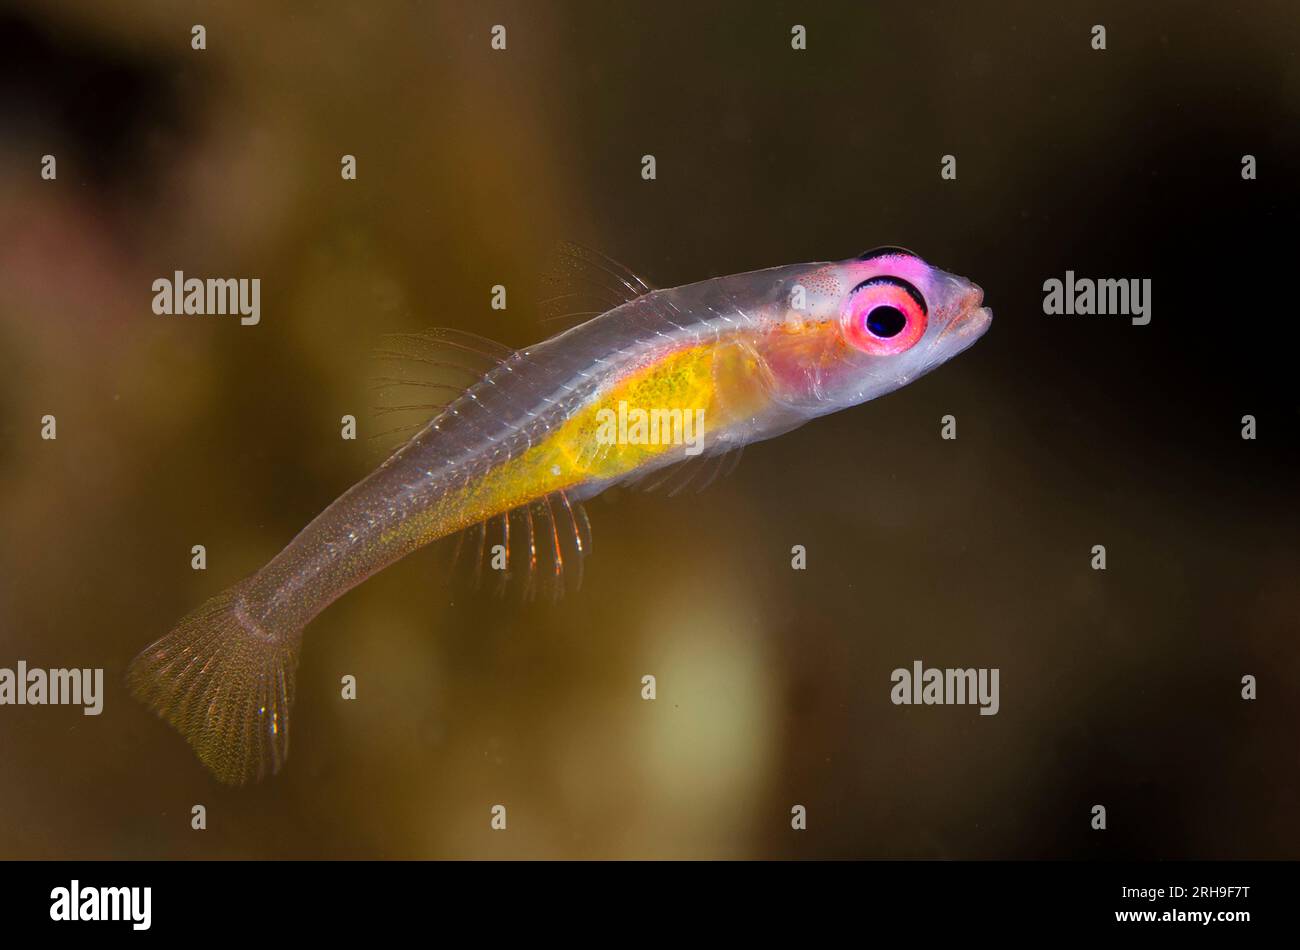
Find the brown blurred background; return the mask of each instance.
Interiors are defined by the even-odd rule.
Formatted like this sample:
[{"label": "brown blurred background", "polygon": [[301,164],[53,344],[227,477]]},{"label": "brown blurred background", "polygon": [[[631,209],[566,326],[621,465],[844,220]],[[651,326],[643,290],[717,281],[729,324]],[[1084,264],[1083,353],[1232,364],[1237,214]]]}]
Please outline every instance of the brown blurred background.
[{"label": "brown blurred background", "polygon": [[[0,706],[0,857],[1300,857],[1297,434],[1293,273],[1299,24],[1294,4],[872,4],[324,3],[311,5],[27,2],[0,6],[0,666],[105,667],[105,711]],[[912,387],[749,450],[736,473],[699,496],[621,493],[591,503],[595,545],[582,591],[556,606],[504,603],[447,585],[438,552],[422,552],[353,591],[310,626],[299,679],[293,754],[280,777],[248,790],[217,786],[178,737],[128,698],[121,680],[128,659],[202,600],[258,567],[379,459],[371,445],[339,439],[339,416],[366,413],[374,369],[364,357],[385,332],[454,325],[520,346],[539,338],[540,261],[561,238],[597,247],[663,286],[793,261],[845,258],[879,244],[900,243],[984,286],[996,323],[974,350]],[[174,272],[262,278],[262,324],[153,315],[151,282]],[[1153,321],[1042,315],[1042,281],[1069,268],[1084,276],[1153,278]],[[890,671],[912,663],[1001,668],[1001,711],[890,705]],[[1238,438],[1242,413],[1259,417],[1259,441]],[[509,807],[509,831],[488,830],[494,803]],[[1241,154],[1258,156],[1260,180],[1240,180]],[[509,310],[489,310],[489,287],[508,286]],[[190,545],[207,545],[209,570],[190,570]],[[1089,808],[1108,807],[1109,831],[1090,831]],[[340,180],[340,156],[357,155],[359,180]],[[58,441],[38,438],[43,414],[58,416]],[[958,156],[958,181],[939,180],[944,153]],[[789,830],[794,803],[809,808],[808,831]],[[1238,696],[1245,673],[1260,677],[1258,701]],[[808,571],[790,570],[791,545],[808,547]],[[943,414],[958,417],[958,441],[939,440]],[[339,699],[340,676],[358,677],[359,699]],[[189,830],[194,803],[208,807],[208,831]],[[1108,50],[1089,49],[1092,24],[1108,27]],[[493,53],[488,31],[506,24],[509,49]],[[1088,568],[1095,543],[1109,549],[1105,574]],[[789,48],[794,23],[808,27],[808,51]],[[39,179],[44,153],[57,155],[58,180]],[[658,181],[639,178],[644,153],[657,156]],[[639,698],[644,674],[658,676],[658,700]],[[207,51],[189,48],[193,23],[207,27]]]}]

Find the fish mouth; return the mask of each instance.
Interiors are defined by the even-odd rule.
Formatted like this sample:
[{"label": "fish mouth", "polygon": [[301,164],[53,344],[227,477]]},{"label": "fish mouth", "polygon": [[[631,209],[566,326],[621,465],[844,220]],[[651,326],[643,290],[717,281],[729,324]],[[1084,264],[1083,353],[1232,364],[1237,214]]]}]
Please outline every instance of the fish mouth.
[{"label": "fish mouth", "polygon": [[962,326],[959,332],[964,336],[978,337],[983,335],[992,323],[993,315],[990,308],[981,306],[970,310],[961,321]]},{"label": "fish mouth", "polygon": [[992,321],[992,312],[990,308],[983,306],[984,291],[977,285],[971,284],[960,299],[956,308],[957,315],[950,327],[951,331],[963,337],[977,338],[987,331]]},{"label": "fish mouth", "polygon": [[910,375],[908,379],[916,378],[968,349],[987,331],[992,321],[992,310],[983,306],[983,290],[975,285],[969,285],[952,309],[953,315],[934,339],[920,359],[920,370]]}]

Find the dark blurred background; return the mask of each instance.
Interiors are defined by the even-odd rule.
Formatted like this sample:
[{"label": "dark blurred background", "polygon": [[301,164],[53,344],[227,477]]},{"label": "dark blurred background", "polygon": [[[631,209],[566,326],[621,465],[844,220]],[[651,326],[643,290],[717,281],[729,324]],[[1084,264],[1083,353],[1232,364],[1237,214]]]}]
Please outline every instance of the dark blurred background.
[{"label": "dark blurred background", "polygon": [[[0,857],[1300,857],[1299,697],[1295,235],[1300,12],[1279,3],[489,3],[4,4],[0,17],[0,666],[105,667],[107,699],[98,719],[65,707],[0,707]],[[385,332],[453,325],[520,346],[540,338],[541,260],[561,238],[599,248],[662,286],[897,243],[983,285],[996,322],[976,348],[912,387],[750,449],[735,474],[699,495],[615,493],[590,505],[595,541],[582,591],[557,605],[504,603],[447,585],[439,552],[421,552],[350,593],[308,628],[288,767],[277,779],[240,791],[217,786],[178,737],[129,698],[121,682],[128,659],[200,601],[254,570],[380,458],[370,444],[339,439],[339,416],[366,412],[374,369],[364,357]],[[173,273],[262,278],[262,324],[153,315],[151,282]],[[890,672],[912,663],[1001,668],[1001,711],[890,705]],[[1082,276],[1152,278],[1152,320],[1043,316],[1042,282],[1070,269]],[[488,829],[494,803],[509,807],[509,832]],[[489,287],[507,285],[509,309],[489,310]],[[43,414],[58,416],[58,441],[38,438]],[[808,831],[789,830],[794,803],[809,808]],[[1108,831],[1089,829],[1091,805],[1108,807]],[[808,547],[808,571],[790,570],[791,545]],[[340,700],[339,677],[358,677],[359,699]],[[189,830],[194,803],[208,807],[208,831]],[[340,180],[342,155],[357,155],[359,180]],[[957,156],[958,180],[940,181],[941,155]],[[1242,675],[1259,677],[1259,700],[1240,699]],[[939,418],[955,414],[960,438],[941,441]],[[1258,441],[1239,438],[1244,413],[1258,416]],[[791,25],[807,26],[808,50],[790,49]],[[208,570],[189,569],[195,543],[208,546]],[[57,155],[57,181],[39,178],[44,153]],[[645,673],[658,676],[658,700],[639,698]],[[189,48],[193,23],[207,27],[207,51]],[[506,52],[488,47],[496,23],[508,27]],[[1108,571],[1088,567],[1097,543],[1108,547]],[[657,156],[657,181],[639,177],[644,153]],[[1240,178],[1245,153],[1258,157],[1258,181]],[[1089,48],[1093,24],[1107,27],[1107,50]]]}]

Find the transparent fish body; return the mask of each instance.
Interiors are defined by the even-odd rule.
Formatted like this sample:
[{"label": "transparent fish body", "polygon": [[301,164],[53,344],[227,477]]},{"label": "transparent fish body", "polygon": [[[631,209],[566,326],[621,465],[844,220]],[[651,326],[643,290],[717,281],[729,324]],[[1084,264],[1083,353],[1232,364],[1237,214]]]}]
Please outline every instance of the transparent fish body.
[{"label": "transparent fish body", "polygon": [[580,502],[615,484],[648,476],[677,463],[732,454],[746,444],[779,435],[813,418],[889,393],[955,356],[982,335],[992,320],[978,287],[892,248],[839,263],[789,265],[654,291],[630,283],[637,296],[577,326],[521,351],[496,350],[490,367],[372,473],[337,499],[258,572],[211,600],[136,658],[129,674],[135,693],[183,733],[218,779],[237,784],[278,770],[287,755],[289,710],[302,629],[328,604],[371,575],[433,540],[500,519],[507,534],[521,511],[529,558],[547,551],[558,568],[562,536],[590,546]]}]

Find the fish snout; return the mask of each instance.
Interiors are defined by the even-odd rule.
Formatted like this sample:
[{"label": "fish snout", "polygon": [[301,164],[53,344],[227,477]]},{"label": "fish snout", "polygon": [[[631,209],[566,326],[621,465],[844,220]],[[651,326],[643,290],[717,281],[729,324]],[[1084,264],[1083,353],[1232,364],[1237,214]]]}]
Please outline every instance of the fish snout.
[{"label": "fish snout", "polygon": [[963,335],[982,335],[992,322],[992,310],[983,306],[984,290],[976,284],[968,283],[957,299],[953,319],[954,329]]}]

